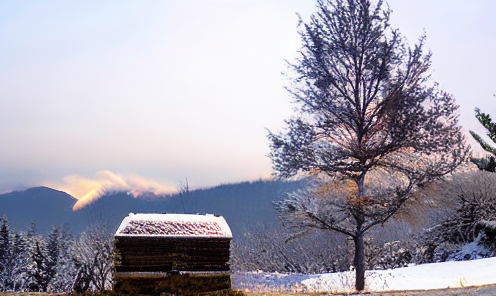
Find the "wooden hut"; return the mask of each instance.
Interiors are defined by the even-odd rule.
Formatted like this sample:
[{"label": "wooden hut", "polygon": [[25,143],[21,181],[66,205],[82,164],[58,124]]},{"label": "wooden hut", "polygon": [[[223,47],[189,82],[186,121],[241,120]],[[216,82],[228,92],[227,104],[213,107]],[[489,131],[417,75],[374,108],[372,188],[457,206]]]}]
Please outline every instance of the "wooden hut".
[{"label": "wooden hut", "polygon": [[[229,268],[230,242],[232,238],[231,230],[223,217],[211,215],[169,214],[131,214],[123,220],[114,237],[116,256],[115,264],[116,272],[116,282],[120,282],[122,287],[124,282],[134,281],[144,283],[152,278],[156,279],[153,286],[157,286],[157,281],[171,281],[171,276],[176,276],[181,281],[186,281],[185,285],[191,286],[191,279],[205,288],[205,280],[210,283],[214,282],[213,287],[206,290],[216,290],[230,287]],[[175,277],[173,286],[181,286]],[[119,288],[119,283],[115,284],[114,288]],[[168,292],[168,290],[151,292]],[[121,293],[127,290],[120,289]],[[140,290],[141,294],[147,291]]]}]

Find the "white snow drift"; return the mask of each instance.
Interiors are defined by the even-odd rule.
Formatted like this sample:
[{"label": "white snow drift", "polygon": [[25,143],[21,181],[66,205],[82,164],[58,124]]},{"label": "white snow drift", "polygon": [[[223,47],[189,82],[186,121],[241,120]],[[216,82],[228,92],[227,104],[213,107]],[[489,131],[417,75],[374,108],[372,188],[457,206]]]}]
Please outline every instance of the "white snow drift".
[{"label": "white snow drift", "polygon": [[[409,267],[386,270],[374,270],[366,272],[366,291],[420,290],[435,289],[496,284],[496,257],[468,261],[453,261],[449,262],[425,264]],[[354,291],[354,271],[347,272],[311,275],[287,274],[254,272],[250,273],[238,273],[233,276],[233,289],[259,291],[281,291],[328,292],[347,292]]]}]

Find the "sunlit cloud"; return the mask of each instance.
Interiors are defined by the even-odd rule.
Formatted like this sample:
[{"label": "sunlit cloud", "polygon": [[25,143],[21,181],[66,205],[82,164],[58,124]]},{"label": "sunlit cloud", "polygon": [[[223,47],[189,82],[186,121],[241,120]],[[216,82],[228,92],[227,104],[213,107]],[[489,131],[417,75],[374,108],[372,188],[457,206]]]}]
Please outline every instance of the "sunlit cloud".
[{"label": "sunlit cloud", "polygon": [[170,194],[177,192],[176,187],[164,185],[135,174],[117,174],[107,170],[96,172],[95,178],[91,179],[74,174],[63,178],[63,184],[50,184],[50,187],[66,192],[78,200],[73,207],[74,211],[78,210],[89,204],[95,200],[109,192],[126,191],[136,197],[149,194],[158,195]]}]

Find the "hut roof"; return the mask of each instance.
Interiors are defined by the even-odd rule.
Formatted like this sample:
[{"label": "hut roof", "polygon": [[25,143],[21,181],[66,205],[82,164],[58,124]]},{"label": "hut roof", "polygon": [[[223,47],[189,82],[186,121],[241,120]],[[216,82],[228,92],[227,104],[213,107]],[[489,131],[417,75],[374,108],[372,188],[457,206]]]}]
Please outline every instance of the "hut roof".
[{"label": "hut roof", "polygon": [[232,233],[225,219],[221,216],[216,216],[209,214],[204,215],[182,214],[134,214],[132,213],[123,220],[116,233],[116,236],[140,236],[185,237],[232,238]]}]

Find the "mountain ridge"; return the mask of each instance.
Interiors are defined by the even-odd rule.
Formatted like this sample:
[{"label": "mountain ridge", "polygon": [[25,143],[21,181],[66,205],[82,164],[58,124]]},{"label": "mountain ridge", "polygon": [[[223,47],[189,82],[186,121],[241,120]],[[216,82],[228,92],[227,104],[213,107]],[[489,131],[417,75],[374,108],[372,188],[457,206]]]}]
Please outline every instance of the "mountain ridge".
[{"label": "mountain ridge", "polygon": [[240,235],[248,229],[251,224],[262,223],[277,223],[276,215],[272,202],[280,197],[283,192],[290,191],[302,186],[302,181],[297,182],[271,181],[260,180],[226,184],[183,192],[182,197],[178,194],[164,196],[137,198],[125,192],[116,192],[103,196],[77,211],[73,211],[72,206],[78,200],[64,192],[44,186],[29,188],[25,190],[12,192],[0,195],[0,217],[7,216],[10,227],[17,231],[26,229],[35,221],[39,233],[47,233],[53,226],[61,226],[67,223],[72,232],[78,233],[90,226],[104,224],[115,230],[123,219],[131,212],[136,213],[157,213],[218,214],[224,216],[231,228],[235,237]]}]

